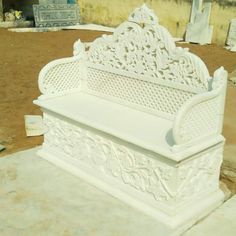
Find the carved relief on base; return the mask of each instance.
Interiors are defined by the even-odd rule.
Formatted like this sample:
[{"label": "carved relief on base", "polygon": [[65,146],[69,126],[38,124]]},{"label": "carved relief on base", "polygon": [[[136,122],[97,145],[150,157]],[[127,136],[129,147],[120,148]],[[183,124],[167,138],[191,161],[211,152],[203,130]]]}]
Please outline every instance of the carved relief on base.
[{"label": "carved relief on base", "polygon": [[141,152],[122,143],[113,139],[109,139],[104,134],[104,136],[94,131],[89,130],[55,117],[44,112],[44,122],[46,130],[44,143],[44,147],[48,148],[52,150],[56,150],[64,155],[84,163],[105,176],[110,178],[114,178],[131,188],[146,194],[147,198],[154,200],[159,203],[169,204],[173,205],[185,203],[205,193],[209,193],[218,189],[220,167],[222,160],[222,145],[213,147],[201,154],[201,153],[189,160],[175,164],[163,161],[158,155],[152,155]]}]

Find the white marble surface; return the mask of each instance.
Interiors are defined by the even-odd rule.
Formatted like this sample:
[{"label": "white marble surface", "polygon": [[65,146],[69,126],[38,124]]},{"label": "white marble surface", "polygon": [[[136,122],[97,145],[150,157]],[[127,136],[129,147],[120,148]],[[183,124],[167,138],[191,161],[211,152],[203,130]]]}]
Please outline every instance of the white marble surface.
[{"label": "white marble surface", "polygon": [[[26,151],[0,158],[0,235],[3,236],[55,236],[128,236],[157,236],[159,229],[155,220],[143,214],[81,180],[67,173],[36,156],[35,151],[38,149],[31,149]],[[217,210],[211,215],[190,230],[183,236],[236,236],[236,226],[234,222],[236,214],[236,198],[234,197]]]},{"label": "white marble surface", "polygon": [[192,9],[190,23],[187,25],[186,34],[185,40],[188,42],[198,43],[202,45],[206,44],[210,44],[212,39],[213,28],[214,27],[209,25],[209,22],[211,10],[211,1],[193,0],[192,5]]}]

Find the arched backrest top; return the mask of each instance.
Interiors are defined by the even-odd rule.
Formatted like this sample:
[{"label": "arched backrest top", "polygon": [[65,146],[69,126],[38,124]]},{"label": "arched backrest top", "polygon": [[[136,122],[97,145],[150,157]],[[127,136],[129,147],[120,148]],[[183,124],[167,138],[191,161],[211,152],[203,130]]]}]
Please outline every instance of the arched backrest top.
[{"label": "arched backrest top", "polygon": [[208,84],[210,77],[206,66],[202,60],[187,50],[176,46],[172,37],[168,31],[158,23],[158,19],[154,12],[145,5],[134,10],[130,15],[127,21],[123,23],[114,31],[113,35],[104,35],[93,42],[87,54],[87,59],[90,64],[105,70],[127,73],[140,79],[144,78],[153,81],[176,85],[198,91],[204,91],[208,90]]}]

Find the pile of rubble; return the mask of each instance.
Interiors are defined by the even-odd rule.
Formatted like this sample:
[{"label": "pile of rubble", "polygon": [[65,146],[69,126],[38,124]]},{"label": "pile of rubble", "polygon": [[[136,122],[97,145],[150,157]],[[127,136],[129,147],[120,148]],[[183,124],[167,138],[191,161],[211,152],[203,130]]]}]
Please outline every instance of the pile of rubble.
[{"label": "pile of rubble", "polygon": [[10,21],[10,22],[19,20],[23,21],[21,20],[25,20],[24,15],[23,17],[22,11],[18,11],[13,9],[10,9],[8,13],[7,11],[4,15],[5,19],[5,21]]}]

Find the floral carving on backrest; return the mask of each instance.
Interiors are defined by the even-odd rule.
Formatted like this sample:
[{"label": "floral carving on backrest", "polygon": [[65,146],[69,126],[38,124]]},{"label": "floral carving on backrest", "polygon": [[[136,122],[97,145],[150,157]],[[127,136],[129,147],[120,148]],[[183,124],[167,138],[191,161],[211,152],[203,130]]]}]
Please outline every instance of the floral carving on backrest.
[{"label": "floral carving on backrest", "polygon": [[135,9],[129,17],[129,21],[123,23],[116,29],[113,35],[104,35],[93,42],[87,54],[90,65],[95,65],[102,69],[111,71],[115,70],[129,73],[141,79],[144,78],[149,78],[173,84],[183,85],[186,87],[203,91],[208,90],[208,81],[210,77],[207,68],[200,58],[188,52],[188,49],[176,47],[173,38],[165,28],[158,24],[158,20],[154,13],[144,5],[140,8]]}]

